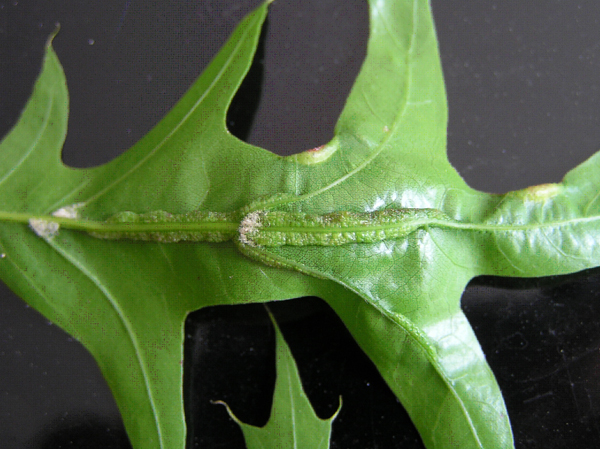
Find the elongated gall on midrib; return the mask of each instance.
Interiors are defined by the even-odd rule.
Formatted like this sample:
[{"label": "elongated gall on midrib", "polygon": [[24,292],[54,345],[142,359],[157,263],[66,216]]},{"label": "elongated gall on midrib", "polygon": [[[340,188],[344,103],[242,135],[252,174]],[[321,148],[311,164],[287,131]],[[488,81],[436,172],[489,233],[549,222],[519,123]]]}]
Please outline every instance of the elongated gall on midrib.
[{"label": "elongated gall on midrib", "polygon": [[338,246],[354,243],[372,243],[402,238],[422,227],[452,220],[441,212],[433,209],[388,209],[369,213],[359,213],[346,211],[329,213],[321,215],[278,211],[252,211],[239,220],[239,214],[196,211],[184,214],[174,214],[163,211],[156,211],[140,214],[129,212],[122,212],[115,215],[102,224],[104,229],[89,233],[95,237],[109,239],[127,239],[170,243],[183,241],[198,242],[222,242],[237,238],[239,245],[254,247],[305,246]]},{"label": "elongated gall on midrib", "polygon": [[253,212],[252,220],[247,220],[246,226],[240,226],[240,241],[251,246],[260,247],[297,246],[337,246],[354,243],[373,243],[405,237],[419,228],[436,221],[450,221],[449,217],[437,210],[431,209],[389,209],[370,213],[336,212],[320,215],[274,211],[265,211]]},{"label": "elongated gall on midrib", "polygon": [[174,214],[163,211],[155,211],[139,214],[133,212],[125,211],[114,215],[104,222],[106,230],[90,232],[92,236],[105,239],[124,239],[150,241],[169,243],[185,241],[196,242],[223,242],[233,239],[237,234],[237,227],[234,215],[225,213],[215,212],[195,211],[183,214]]}]

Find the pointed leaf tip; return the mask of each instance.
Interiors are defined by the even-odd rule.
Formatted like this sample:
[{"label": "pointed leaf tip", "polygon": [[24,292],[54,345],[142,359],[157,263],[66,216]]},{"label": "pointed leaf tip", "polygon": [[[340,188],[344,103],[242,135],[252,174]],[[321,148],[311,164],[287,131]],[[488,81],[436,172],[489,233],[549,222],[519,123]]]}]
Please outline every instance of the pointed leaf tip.
[{"label": "pointed leaf tip", "polygon": [[54,38],[56,37],[60,30],[61,26],[59,22],[55,22],[55,28],[52,33],[51,33],[47,39],[45,46],[47,50],[51,48]]}]

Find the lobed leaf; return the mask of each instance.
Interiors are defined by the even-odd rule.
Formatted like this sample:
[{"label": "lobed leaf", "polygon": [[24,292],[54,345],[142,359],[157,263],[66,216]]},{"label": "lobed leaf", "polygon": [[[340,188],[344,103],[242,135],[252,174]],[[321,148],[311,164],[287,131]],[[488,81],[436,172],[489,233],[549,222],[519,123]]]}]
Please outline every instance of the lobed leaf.
[{"label": "lobed leaf", "polygon": [[[2,222],[0,226],[0,274],[5,282],[31,305],[83,343],[96,359],[114,395],[133,447],[154,448],[185,447],[185,423],[182,397],[183,325],[188,312],[207,305],[273,300],[304,295],[310,288],[298,274],[261,267],[240,255],[232,245],[146,245],[133,242],[106,242],[80,233],[63,230],[55,237],[41,239],[27,225]],[[76,204],[76,211],[83,216],[106,218],[119,210],[145,211],[151,208],[197,208],[203,201],[209,204],[218,202],[221,210],[237,205],[248,188],[240,184],[237,195],[230,190],[229,176],[235,168],[250,163],[252,157],[244,162],[234,155],[249,147],[226,132],[224,121],[226,108],[249,66],[266,12],[266,3],[245,19],[210,66],[178,104],[148,135],[128,152],[104,166],[83,170],[70,169],[61,163],[60,154],[66,130],[68,102],[64,73],[50,44],[32,95],[18,123],[0,143],[0,203],[2,212],[27,212],[47,215],[61,207]],[[207,171],[223,143],[230,149],[231,164],[214,164],[213,170]],[[270,161],[278,157],[262,151],[255,162]],[[259,195],[268,187],[264,177],[255,180]],[[251,293],[246,290],[257,278],[263,280]]]},{"label": "lobed leaf", "polygon": [[[126,153],[105,165],[80,171],[65,167],[59,159],[67,124],[68,99],[64,75],[50,44],[33,94],[17,125],[0,143],[0,275],[21,297],[80,340],[96,358],[115,396],[134,448],[182,448],[185,444],[185,422],[181,398],[183,323],[188,312],[210,305],[269,301],[319,294],[334,308],[408,411],[428,448],[513,448],[511,429],[501,393],[471,328],[460,308],[460,296],[470,278],[482,274],[509,276],[542,276],[573,272],[600,264],[599,194],[600,156],[596,155],[567,175],[563,182],[500,195],[485,194],[469,188],[449,164],[445,152],[447,109],[437,43],[429,3],[425,0],[369,0],[371,32],[366,59],[336,128],[334,140],[318,150],[283,158],[240,141],[226,131],[225,113],[251,62],[268,5],[264,3],[247,17],[181,101],[152,131]],[[32,231],[25,222],[10,221],[15,213],[49,222],[51,212],[70,205],[69,214],[100,221],[121,211],[222,212],[269,210],[317,214],[371,212],[386,209],[437,209],[452,219],[444,223],[425,223],[406,236],[380,241],[327,246],[316,245],[264,247],[232,243],[182,243],[106,241],[63,228],[57,235]],[[287,384],[281,376],[277,383],[302,398],[297,380]],[[290,373],[294,372],[289,355],[281,355]]]}]

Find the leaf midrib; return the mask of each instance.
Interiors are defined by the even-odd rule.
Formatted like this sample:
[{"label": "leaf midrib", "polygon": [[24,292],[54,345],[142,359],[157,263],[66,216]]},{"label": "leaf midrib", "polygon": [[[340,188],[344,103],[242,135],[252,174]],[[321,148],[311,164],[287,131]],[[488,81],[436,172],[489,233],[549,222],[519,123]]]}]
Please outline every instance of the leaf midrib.
[{"label": "leaf midrib", "polygon": [[[410,229],[411,233],[415,229],[432,227],[453,230],[496,233],[515,232],[528,232],[561,227],[600,223],[600,216],[572,217],[567,219],[539,222],[517,224],[473,223],[456,221],[451,219],[429,218],[407,218],[398,222],[354,224],[348,226],[338,223],[332,223],[320,226],[295,224],[264,226],[258,223],[256,229],[263,233],[304,234],[351,233],[363,233],[385,231],[396,229]],[[117,223],[60,217],[50,215],[0,211],[0,222],[17,223],[25,224],[35,220],[58,224],[60,228],[93,233],[181,233],[219,233],[224,235],[221,241],[228,241],[235,237],[240,230],[241,221],[231,219],[206,221],[177,222]]]}]

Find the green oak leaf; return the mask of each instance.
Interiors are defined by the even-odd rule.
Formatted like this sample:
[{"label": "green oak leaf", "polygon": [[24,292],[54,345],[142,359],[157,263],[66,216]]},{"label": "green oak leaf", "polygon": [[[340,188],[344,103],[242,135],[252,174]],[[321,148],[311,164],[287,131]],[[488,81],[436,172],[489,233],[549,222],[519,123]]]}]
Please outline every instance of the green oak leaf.
[{"label": "green oak leaf", "polygon": [[327,419],[320,419],[315,413],[308,398],[303,390],[299,373],[290,350],[272,314],[269,314],[274,326],[276,337],[276,368],[277,378],[274,391],[272,408],[269,420],[264,427],[257,427],[241,422],[224,402],[229,414],[242,429],[247,447],[249,449],[287,448],[310,449],[329,449],[331,426],[342,405],[333,416]]},{"label": "green oak leaf", "polygon": [[[600,264],[599,153],[569,173],[562,182],[495,196],[470,189],[448,162],[445,152],[447,107],[435,32],[428,0],[370,0],[370,35],[366,59],[336,127],[334,139],[321,149],[283,158],[241,141],[229,133],[225,124],[226,110],[251,64],[268,1],[246,17],[210,65],[170,113],[133,148],[107,164],[89,170],[64,167],[59,156],[66,133],[68,98],[63,71],[50,45],[34,92],[18,123],[0,144],[0,277],[27,302],[81,341],[93,353],[116,399],[132,444],[137,448],[184,448],[185,424],[182,397],[183,324],[188,312],[212,305],[273,301],[311,295],[322,297],[334,309],[407,410],[428,448],[513,448],[510,424],[500,390],[460,306],[461,294],[469,280],[481,274],[532,277],[576,272]],[[385,209],[437,210],[445,219],[426,221],[407,236],[372,243],[263,247],[233,241],[173,243],[99,240],[75,229],[75,212],[93,227],[117,212],[164,210],[178,214],[195,210],[229,213],[241,220],[243,210],[320,214],[335,212],[365,213]],[[49,225],[53,220],[62,224],[58,234]],[[37,236],[27,224],[38,219]],[[60,219],[50,215],[60,209]]]}]

